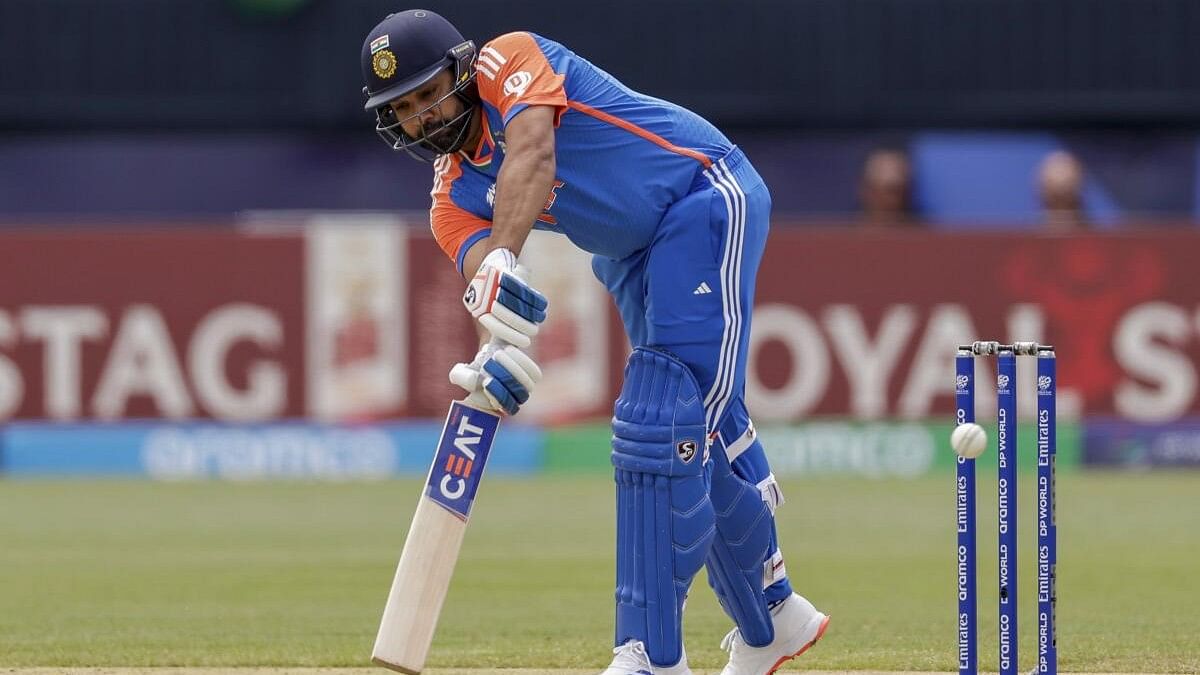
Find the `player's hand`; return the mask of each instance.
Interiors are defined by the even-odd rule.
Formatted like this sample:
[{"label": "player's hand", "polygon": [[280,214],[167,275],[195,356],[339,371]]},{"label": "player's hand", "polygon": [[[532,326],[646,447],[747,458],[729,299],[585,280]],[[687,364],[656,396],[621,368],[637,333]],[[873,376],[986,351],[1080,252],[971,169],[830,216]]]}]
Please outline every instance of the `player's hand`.
[{"label": "player's hand", "polygon": [[542,374],[536,363],[520,349],[511,345],[502,345],[493,340],[480,349],[472,363],[457,363],[450,372],[450,381],[473,395],[482,395],[494,410],[514,416],[528,399]]},{"label": "player's hand", "polygon": [[531,338],[537,334],[539,324],[545,320],[548,302],[545,297],[524,280],[528,275],[524,268],[516,264],[516,257],[508,249],[497,249],[488,254],[472,279],[463,297],[463,302],[468,310],[493,337],[523,349],[531,345]]}]

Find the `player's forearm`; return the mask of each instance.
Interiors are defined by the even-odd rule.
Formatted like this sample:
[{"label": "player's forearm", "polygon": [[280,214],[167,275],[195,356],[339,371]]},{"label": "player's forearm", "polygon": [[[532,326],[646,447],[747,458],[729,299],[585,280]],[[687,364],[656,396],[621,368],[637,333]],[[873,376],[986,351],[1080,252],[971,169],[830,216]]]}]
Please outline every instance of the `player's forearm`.
[{"label": "player's forearm", "polygon": [[497,187],[491,234],[487,241],[487,251],[504,248],[519,254],[537,218],[543,211],[554,181],[556,166],[553,146],[546,148],[539,148],[507,157],[497,179]]}]

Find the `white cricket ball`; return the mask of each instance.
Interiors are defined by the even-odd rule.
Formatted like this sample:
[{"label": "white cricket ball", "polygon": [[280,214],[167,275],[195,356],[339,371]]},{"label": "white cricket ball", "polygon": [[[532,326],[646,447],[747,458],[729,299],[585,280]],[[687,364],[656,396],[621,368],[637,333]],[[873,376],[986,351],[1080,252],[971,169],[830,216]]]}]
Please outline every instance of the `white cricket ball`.
[{"label": "white cricket ball", "polygon": [[951,434],[951,444],[955,452],[964,458],[973,459],[979,456],[985,451],[988,442],[986,430],[980,425],[976,423],[964,423],[957,426]]}]

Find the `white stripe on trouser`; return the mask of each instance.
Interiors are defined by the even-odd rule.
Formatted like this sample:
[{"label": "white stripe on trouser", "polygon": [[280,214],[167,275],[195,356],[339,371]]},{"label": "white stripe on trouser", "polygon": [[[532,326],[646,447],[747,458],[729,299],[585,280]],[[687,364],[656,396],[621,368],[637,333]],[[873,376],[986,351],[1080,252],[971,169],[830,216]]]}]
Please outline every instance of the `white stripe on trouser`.
[{"label": "white stripe on trouser", "polygon": [[723,197],[726,203],[728,216],[725,251],[721,264],[721,289],[725,324],[722,339],[717,369],[713,384],[705,399],[706,423],[709,430],[714,431],[732,394],[737,372],[736,363],[742,327],[742,316],[740,296],[740,272],[745,230],[746,201],[744,193],[725,165],[724,160],[720,160],[704,173]]},{"label": "white stripe on trouser", "polygon": [[707,422],[710,429],[715,430],[730,395],[736,375],[735,363],[741,325],[740,302],[740,270],[742,241],[744,230],[744,202],[741,190],[729,174],[723,160],[714,165],[709,175],[715,186],[725,199],[728,217],[725,253],[721,265],[721,289],[722,293],[724,326],[717,371],[713,386],[706,398],[705,405],[708,416]]}]

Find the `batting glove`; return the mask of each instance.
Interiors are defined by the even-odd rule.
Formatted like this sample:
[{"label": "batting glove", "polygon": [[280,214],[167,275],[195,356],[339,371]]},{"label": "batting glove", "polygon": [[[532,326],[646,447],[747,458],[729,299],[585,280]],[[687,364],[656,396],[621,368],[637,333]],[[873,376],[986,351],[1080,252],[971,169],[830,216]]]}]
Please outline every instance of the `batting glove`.
[{"label": "batting glove", "polygon": [[523,278],[528,276],[525,268],[517,265],[515,256],[509,249],[496,249],[489,253],[470,282],[462,300],[467,309],[493,337],[523,349],[529,347],[532,337],[538,333],[538,325],[545,320],[548,303],[545,296],[528,284]]},{"label": "batting glove", "polygon": [[450,381],[473,395],[483,395],[493,409],[514,416],[529,398],[533,389],[542,376],[542,372],[535,362],[519,348],[511,345],[502,345],[493,340],[480,349],[472,363],[457,363],[450,372]]}]

